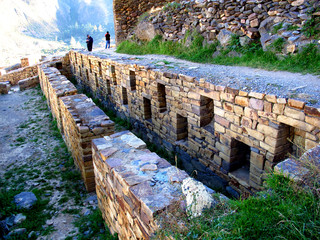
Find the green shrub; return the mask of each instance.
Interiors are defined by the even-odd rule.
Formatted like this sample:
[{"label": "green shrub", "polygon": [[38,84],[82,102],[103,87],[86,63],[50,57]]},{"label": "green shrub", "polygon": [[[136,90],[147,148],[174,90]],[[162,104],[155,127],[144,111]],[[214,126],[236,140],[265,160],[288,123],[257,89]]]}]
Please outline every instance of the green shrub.
[{"label": "green shrub", "polygon": [[272,44],[271,43],[269,47],[268,45],[269,50],[273,51],[277,53],[281,53],[283,49],[285,42],[286,41],[282,38],[277,38]]}]

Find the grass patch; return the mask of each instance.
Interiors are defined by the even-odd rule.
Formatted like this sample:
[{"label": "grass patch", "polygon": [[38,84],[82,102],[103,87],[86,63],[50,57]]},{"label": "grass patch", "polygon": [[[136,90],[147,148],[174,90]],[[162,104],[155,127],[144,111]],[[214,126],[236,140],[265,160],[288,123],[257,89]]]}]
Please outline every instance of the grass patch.
[{"label": "grass patch", "polygon": [[[47,234],[49,229],[43,229],[42,227],[50,216],[48,212],[53,209],[48,205],[49,200],[43,198],[39,191],[33,191],[36,196],[37,196],[38,200],[36,204],[29,210],[23,209],[19,209],[15,204],[13,200],[14,196],[18,194],[24,190],[22,186],[20,187],[12,188],[8,191],[4,186],[9,186],[9,183],[2,180],[0,180],[0,216],[12,216],[10,215],[21,213],[27,217],[27,220],[18,225],[17,228],[27,228],[26,234],[20,235],[18,239],[28,239],[28,232],[34,231],[38,231],[42,234]],[[14,236],[10,239],[16,239]],[[35,238],[29,238],[32,239],[37,239]]]},{"label": "grass patch", "polygon": [[[233,36],[231,41],[233,44],[227,49],[223,50],[221,55],[214,57],[211,55],[217,50],[218,43],[203,45],[203,36],[195,34],[191,43],[188,47],[183,43],[162,40],[161,36],[156,36],[151,42],[142,42],[124,41],[117,47],[117,52],[137,55],[150,54],[160,54],[174,56],[178,58],[195,62],[225,65],[243,66],[266,69],[267,70],[281,70],[293,72],[320,74],[320,53],[315,44],[310,44],[306,46],[297,54],[285,56],[280,59],[273,51],[264,51],[259,43],[254,43],[244,47],[239,47],[239,42],[236,36]],[[273,46],[279,53],[283,46],[283,40],[277,40],[273,45]],[[227,52],[234,50],[242,53],[242,57],[237,57],[227,56]]]},{"label": "grass patch", "polygon": [[312,14],[319,11],[320,11],[320,7],[316,7],[318,8],[311,8],[311,9],[308,13],[308,14],[310,17],[310,19],[306,20],[306,21],[302,27],[302,32],[306,37],[310,37],[319,38],[320,36],[320,17]]},{"label": "grass patch", "polygon": [[219,205],[212,211],[206,211],[202,216],[189,220],[185,218],[185,227],[177,226],[177,219],[171,220],[168,225],[162,228],[156,236],[162,240],[165,236],[172,236],[176,239],[318,239],[320,228],[320,209],[319,196],[315,195],[311,191],[300,186],[281,175],[273,174],[267,179],[266,188],[271,190],[260,193],[245,200],[236,200],[230,201],[227,206],[225,203]]},{"label": "grass patch", "polygon": [[282,28],[283,28],[283,23],[282,22],[275,25],[274,26],[272,29],[271,33],[273,34],[277,34],[278,31]]}]

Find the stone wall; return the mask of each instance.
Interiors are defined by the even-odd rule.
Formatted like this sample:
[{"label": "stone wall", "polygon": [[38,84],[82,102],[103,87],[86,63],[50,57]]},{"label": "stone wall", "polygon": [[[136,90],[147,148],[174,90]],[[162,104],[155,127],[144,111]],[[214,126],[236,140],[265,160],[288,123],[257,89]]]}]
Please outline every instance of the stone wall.
[{"label": "stone wall", "polygon": [[58,128],[65,137],[66,143],[73,156],[75,164],[80,170],[85,183],[86,189],[89,191],[95,191],[94,177],[91,154],[91,139],[109,135],[114,133],[114,123],[92,102],[93,101],[82,94],[78,96],[76,87],[64,76],[60,72],[57,68],[49,67],[53,65],[56,66],[56,62],[39,65],[39,71],[40,85],[43,92],[47,99],[48,106],[50,107],[53,116],[57,121]]},{"label": "stone wall", "polygon": [[49,81],[52,81],[57,78],[56,77],[61,75],[58,69],[57,69],[53,67],[48,67],[43,65],[39,65],[38,68],[40,85],[41,89],[47,100],[47,103],[49,107],[51,106],[50,103],[50,97],[48,87]]},{"label": "stone wall", "polygon": [[60,131],[63,133],[63,127],[62,123],[61,114],[60,103],[59,98],[65,96],[73,95],[77,94],[77,90],[73,84],[63,75],[61,75],[58,69],[44,65],[39,66],[39,73],[41,81],[40,80],[40,85],[44,94],[47,98],[47,103],[51,110],[53,116],[57,121],[57,125]]},{"label": "stone wall", "polygon": [[96,138],[99,138],[110,135],[114,133],[114,122],[109,119],[102,110],[95,105],[90,98],[87,97],[83,94],[78,94],[76,95],[66,96],[60,98],[60,103],[62,123],[64,132],[65,140],[66,143],[73,156],[75,164],[79,168],[86,187],[87,191],[95,191],[95,184],[92,159],[91,141]]},{"label": "stone wall", "polygon": [[[145,67],[113,60],[71,51],[70,58],[72,71],[79,84],[96,94],[102,102],[113,106],[119,113],[130,118],[134,126],[142,124],[145,130],[145,138],[149,141],[166,147],[169,151],[173,151],[182,158],[185,168],[203,175],[212,172],[216,173],[230,184],[238,192],[249,192],[253,189],[260,189],[265,172],[284,159],[289,152],[299,155],[299,150],[293,144],[298,144],[309,149],[319,144],[320,132],[320,113],[318,109],[308,106],[303,102],[293,99],[288,99],[262,93],[241,91],[227,87],[214,85],[203,80],[198,81],[194,77],[175,74]],[[156,135],[161,138],[156,140]]]},{"label": "stone wall", "polygon": [[[114,134],[114,124],[85,94],[78,94],[67,96],[61,94],[74,94],[74,86],[56,68],[50,67],[52,64],[39,65],[40,85],[49,100],[49,106],[53,114],[60,108],[62,123],[62,127],[66,143],[74,158],[75,164],[79,167],[88,192],[96,190],[99,204],[102,214],[112,233],[117,232],[120,239],[149,239],[160,226],[157,217],[162,213],[166,216],[166,211],[170,211],[171,216],[179,217],[182,213],[197,216],[205,209],[213,207],[220,201],[227,198],[221,194],[215,199],[212,194],[216,192],[189,177],[187,173],[178,169],[146,148],[146,144],[129,131],[122,132]],[[160,222],[166,221],[166,217],[160,219]]]},{"label": "stone wall", "polygon": [[116,37],[116,43],[120,43],[121,41],[125,40],[128,34],[133,28],[136,24],[139,16],[148,11],[152,8],[156,8],[157,7],[162,6],[168,2],[170,2],[173,0],[143,0],[138,2],[134,1],[130,1],[114,0],[113,3],[114,18],[114,22]]},{"label": "stone wall", "polygon": [[23,90],[37,86],[39,83],[39,76],[36,76],[34,77],[21,80],[18,83],[20,91],[21,90]]},{"label": "stone wall", "polygon": [[9,82],[0,82],[0,94],[8,94],[9,90],[10,90],[10,86]]},{"label": "stone wall", "polygon": [[24,68],[20,68],[16,70],[9,72],[8,73],[1,76],[0,77],[0,82],[4,82],[9,81],[11,85],[17,85],[19,81],[27,78],[31,78],[37,76],[38,74],[37,64],[33,66],[25,67]]},{"label": "stone wall", "polygon": [[[134,31],[137,37],[143,40],[152,40],[146,38],[144,32],[147,31],[153,33],[149,37],[154,37],[156,33],[162,35],[164,39],[176,41],[184,39],[188,31],[191,32],[196,31],[203,35],[206,41],[210,43],[215,40],[219,40],[222,46],[227,46],[232,34],[236,34],[241,37],[240,42],[243,45],[247,44],[254,39],[259,39],[264,49],[279,38],[284,40],[285,44],[284,52],[294,52],[299,48],[311,42],[319,44],[316,40],[311,39],[302,34],[302,27],[311,17],[316,18],[320,18],[319,6],[319,1],[307,0],[261,0],[257,1],[253,0],[245,0],[241,1],[235,0],[207,0],[203,1],[185,1],[180,4],[175,4],[160,11],[152,13],[142,21]],[[191,38],[187,38],[187,43]]]},{"label": "stone wall", "polygon": [[98,198],[99,207],[106,222],[112,233],[117,232],[119,235],[119,239],[149,239],[158,227],[155,219],[160,212],[168,209],[171,213],[182,205],[181,203],[185,200],[181,187],[182,182],[189,177],[185,172],[178,169],[156,154],[151,152],[146,148],[146,144],[130,132],[126,131],[103,138],[93,140],[93,158],[94,170],[96,178],[96,190]]}]

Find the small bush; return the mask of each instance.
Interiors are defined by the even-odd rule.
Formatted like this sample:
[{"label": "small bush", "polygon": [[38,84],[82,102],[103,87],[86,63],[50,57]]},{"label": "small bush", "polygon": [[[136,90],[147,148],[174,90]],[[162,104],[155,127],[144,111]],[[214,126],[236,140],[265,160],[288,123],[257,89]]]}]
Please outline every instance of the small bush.
[{"label": "small bush", "polygon": [[112,235],[107,227],[106,227],[104,232],[101,232],[101,228],[102,229],[104,225],[104,221],[102,217],[102,215],[99,209],[95,209],[90,215],[81,217],[80,219],[75,222],[75,227],[76,225],[79,229],[79,234],[77,234],[76,239],[82,240],[89,239],[113,240],[114,240],[118,239],[117,235]]}]

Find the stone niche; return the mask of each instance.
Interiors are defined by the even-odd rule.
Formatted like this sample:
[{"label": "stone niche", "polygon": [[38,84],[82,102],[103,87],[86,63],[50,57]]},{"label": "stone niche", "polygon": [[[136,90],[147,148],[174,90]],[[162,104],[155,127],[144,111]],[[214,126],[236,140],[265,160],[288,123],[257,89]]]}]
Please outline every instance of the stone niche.
[{"label": "stone niche", "polygon": [[96,138],[99,138],[110,135],[114,133],[114,124],[104,112],[94,104],[92,100],[83,94],[78,94],[76,95],[66,96],[59,99],[60,100],[61,116],[65,141],[71,153],[72,153],[75,164],[79,168],[86,187],[87,191],[95,191],[95,183],[93,169],[92,158],[91,141]]}]

